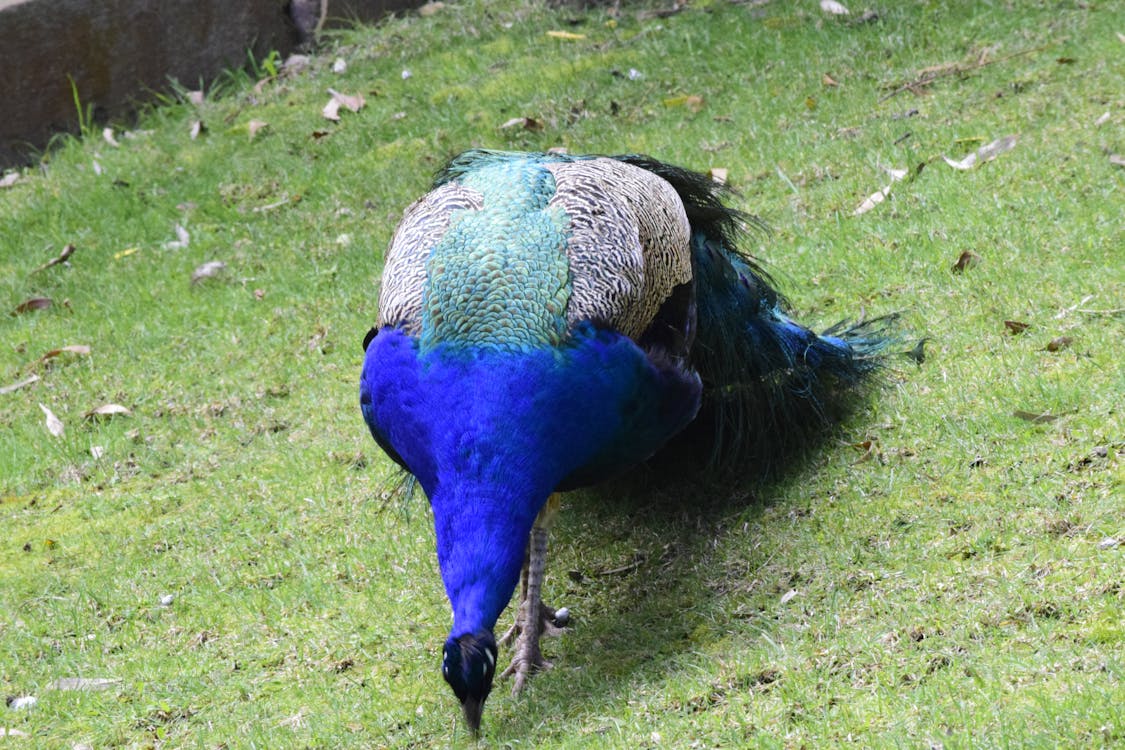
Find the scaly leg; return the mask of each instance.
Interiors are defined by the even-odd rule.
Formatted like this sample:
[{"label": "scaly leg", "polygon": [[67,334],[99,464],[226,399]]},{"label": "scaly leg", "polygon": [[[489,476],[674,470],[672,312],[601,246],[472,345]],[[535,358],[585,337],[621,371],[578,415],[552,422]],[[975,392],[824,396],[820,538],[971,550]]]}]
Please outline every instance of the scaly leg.
[{"label": "scaly leg", "polygon": [[544,604],[541,599],[541,590],[545,571],[548,531],[560,507],[559,494],[551,494],[537,518],[531,532],[523,574],[521,578],[521,599],[516,622],[501,639],[501,643],[508,643],[515,639],[515,647],[512,661],[500,678],[514,675],[513,694],[518,694],[524,687],[528,678],[534,672],[548,669],[553,665],[542,656],[538,641],[542,635],[558,635],[563,632],[559,625],[564,625],[568,614],[563,610],[557,611]]}]

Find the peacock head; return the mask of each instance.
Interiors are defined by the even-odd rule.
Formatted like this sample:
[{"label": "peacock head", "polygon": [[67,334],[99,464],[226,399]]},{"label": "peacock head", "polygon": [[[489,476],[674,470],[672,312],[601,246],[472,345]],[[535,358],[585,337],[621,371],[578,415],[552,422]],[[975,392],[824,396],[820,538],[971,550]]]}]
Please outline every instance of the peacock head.
[{"label": "peacock head", "polygon": [[455,637],[451,636],[446,642],[443,649],[442,674],[461,703],[466,722],[474,734],[479,732],[484,702],[490,692],[495,672],[497,649],[494,635],[489,630],[479,630]]}]

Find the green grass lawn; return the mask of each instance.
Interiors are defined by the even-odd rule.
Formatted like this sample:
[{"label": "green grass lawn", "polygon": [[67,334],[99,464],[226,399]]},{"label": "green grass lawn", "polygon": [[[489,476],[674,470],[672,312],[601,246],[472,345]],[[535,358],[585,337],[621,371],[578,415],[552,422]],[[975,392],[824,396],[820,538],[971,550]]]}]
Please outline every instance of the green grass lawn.
[{"label": "green grass lawn", "polygon": [[[356,406],[362,337],[375,320],[381,258],[397,219],[445,159],[468,147],[646,154],[699,170],[726,169],[738,207],[760,215],[774,230],[749,239],[807,323],[900,311],[909,337],[927,337],[924,363],[895,358],[887,383],[802,470],[776,484],[717,493],[653,481],[570,496],[553,538],[546,597],[573,610],[576,627],[544,647],[557,666],[515,699],[501,685],[487,706],[482,747],[1107,747],[1125,744],[1125,169],[1125,10],[1113,3],[882,3],[874,19],[828,16],[813,2],[698,2],[671,16],[628,5],[615,15],[510,1],[459,3],[335,36],[303,71],[255,85],[258,75],[230,74],[199,103],[168,101],[132,125],[62,143],[0,193],[0,480],[0,695],[0,728],[28,735],[0,738],[9,747],[258,748],[476,747],[437,668],[449,620],[425,501],[399,497],[393,465],[373,444]],[[965,171],[947,165],[1009,134],[1016,146]],[[324,119],[329,88],[366,99],[363,108]],[[97,420],[83,414],[110,403],[130,413]],[[211,260],[226,268],[193,284],[192,271]],[[889,185],[885,201],[857,215],[863,200]],[[34,296],[52,300],[48,309],[14,312]],[[114,680],[77,691],[62,678]],[[71,244],[68,261],[37,270]],[[42,405],[65,425],[52,435]]]}]

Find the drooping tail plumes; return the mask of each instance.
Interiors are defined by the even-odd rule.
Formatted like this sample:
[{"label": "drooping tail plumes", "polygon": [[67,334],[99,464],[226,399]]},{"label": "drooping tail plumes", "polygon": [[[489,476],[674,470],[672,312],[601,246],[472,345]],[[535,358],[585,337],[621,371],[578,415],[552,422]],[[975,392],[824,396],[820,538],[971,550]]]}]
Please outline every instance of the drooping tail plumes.
[{"label": "drooping tail plumes", "polygon": [[881,368],[882,354],[891,339],[893,315],[855,324],[840,323],[818,334],[786,316],[784,300],[745,260],[700,233],[693,238],[698,300],[698,332],[692,360],[704,381],[704,402],[699,425],[715,431],[709,463],[735,470],[752,468],[757,475],[768,476],[784,468],[784,462],[803,455],[837,421],[861,403],[872,376]]},{"label": "drooping tail plumes", "polygon": [[703,405],[694,425],[669,447],[673,450],[711,448],[703,458],[709,471],[766,476],[775,475],[794,459],[803,455],[840,419],[860,404],[876,373],[881,369],[885,350],[894,339],[894,314],[858,323],[840,322],[818,334],[788,317],[788,304],[762,268],[735,248],[743,227],[758,221],[723,205],[723,188],[702,175],[639,159],[633,162],[658,173],[675,187],[685,204],[692,227],[693,270],[696,283],[697,331],[690,361],[704,382]]}]

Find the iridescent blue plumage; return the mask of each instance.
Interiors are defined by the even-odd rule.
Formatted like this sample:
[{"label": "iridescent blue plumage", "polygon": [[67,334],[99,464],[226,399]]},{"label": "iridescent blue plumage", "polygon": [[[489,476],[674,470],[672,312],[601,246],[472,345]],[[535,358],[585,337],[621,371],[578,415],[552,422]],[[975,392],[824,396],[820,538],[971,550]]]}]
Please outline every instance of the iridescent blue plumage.
[{"label": "iridescent blue plumage", "polygon": [[420,482],[433,508],[439,566],[453,612],[453,626],[443,650],[443,674],[464,707],[466,720],[475,731],[495,673],[495,625],[525,569],[527,595],[514,665],[517,689],[530,672],[544,665],[537,644],[545,609],[537,599],[553,493],[594,484],[647,460],[693,422],[706,427],[713,463],[769,471],[829,422],[838,405],[850,403],[876,365],[884,341],[879,324],[835,329],[822,337],[791,320],[765,274],[733,248],[743,216],[723,206],[720,188],[705,177],[641,157],[598,157],[470,152],[450,162],[428,194],[407,211],[388,252],[378,324],[368,337],[360,390],[362,414],[379,444]]}]

